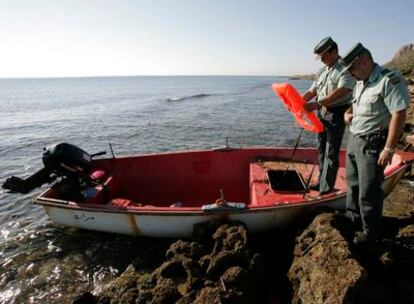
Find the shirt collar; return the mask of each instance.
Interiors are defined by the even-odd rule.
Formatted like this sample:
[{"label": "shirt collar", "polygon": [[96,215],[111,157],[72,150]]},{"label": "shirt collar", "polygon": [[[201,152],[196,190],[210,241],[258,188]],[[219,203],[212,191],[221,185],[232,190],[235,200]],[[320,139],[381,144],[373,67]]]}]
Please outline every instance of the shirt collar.
[{"label": "shirt collar", "polygon": [[370,76],[369,77],[367,82],[370,83],[372,83],[376,81],[380,75],[381,73],[381,69],[379,65],[375,63],[375,65],[373,71],[372,71]]},{"label": "shirt collar", "polygon": [[340,67],[340,65],[339,61],[340,57],[338,55],[338,57],[334,64],[330,67],[327,66],[327,70],[330,71],[334,69],[336,69]]}]

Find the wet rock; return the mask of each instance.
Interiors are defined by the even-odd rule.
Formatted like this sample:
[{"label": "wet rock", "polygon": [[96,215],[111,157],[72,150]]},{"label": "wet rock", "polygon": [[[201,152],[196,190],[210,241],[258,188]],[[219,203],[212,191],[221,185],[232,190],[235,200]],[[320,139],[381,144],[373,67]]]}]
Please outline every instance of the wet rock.
[{"label": "wet rock", "polygon": [[97,300],[94,295],[93,296],[90,292],[86,292],[78,296],[73,300],[73,304],[94,304],[98,303]]},{"label": "wet rock", "polygon": [[118,303],[135,303],[135,301],[138,296],[138,286],[137,282],[139,278],[139,274],[136,272],[134,267],[131,264],[120,276],[112,281],[103,291],[99,297],[98,303],[109,303],[113,304]]},{"label": "wet rock", "polygon": [[195,300],[194,299],[194,304],[202,304],[206,303],[217,304],[221,304],[222,302],[222,298],[221,296],[222,292],[220,288],[218,287],[204,287],[198,294]]},{"label": "wet rock", "polygon": [[174,304],[190,304],[194,303],[195,295],[194,291],[193,293],[190,293],[183,296]]},{"label": "wet rock", "polygon": [[393,217],[384,217],[383,222],[384,234],[384,238],[380,245],[378,256],[379,256],[379,261],[382,271],[400,278],[412,274],[414,271],[414,215],[397,218]]},{"label": "wet rock", "polygon": [[247,247],[248,243],[247,229],[242,225],[233,225],[226,224],[219,227],[216,231],[213,236],[215,243],[212,253],[214,255],[222,251],[246,252]]},{"label": "wet rock", "polygon": [[201,244],[194,242],[188,243],[190,242],[185,242],[181,240],[179,240],[171,245],[169,249],[167,250],[166,254],[166,258],[169,259],[175,256],[181,256],[194,259],[198,259],[204,254],[204,250]]},{"label": "wet rock", "polygon": [[230,223],[222,225],[215,223],[208,223],[204,227],[200,226],[199,233],[195,238],[201,240],[197,242],[188,242],[180,240],[172,243],[165,253],[165,261],[151,272],[139,273],[137,266],[144,265],[141,260],[133,263],[117,278],[110,283],[97,297],[98,303],[223,303],[248,303],[258,299],[257,293],[261,293],[260,286],[260,278],[263,274],[263,262],[259,253],[252,254],[248,241],[248,233],[245,227],[237,223]]},{"label": "wet rock", "polygon": [[245,259],[247,258],[244,255],[234,251],[223,251],[225,252],[220,252],[211,258],[211,260],[206,271],[207,277],[214,279],[219,277],[229,267],[241,264],[245,267],[247,262]]},{"label": "wet rock", "polygon": [[410,303],[414,303],[414,279],[411,275],[414,271],[414,212],[411,197],[412,193],[403,181],[385,201],[384,206],[384,214],[382,223],[383,233],[382,241],[371,248],[354,247],[350,242],[355,233],[356,227],[329,212],[321,213],[316,216],[308,227],[297,237],[294,252],[294,259],[288,274],[293,290],[292,303]]},{"label": "wet rock", "polygon": [[224,288],[229,289],[234,289],[247,290],[249,281],[248,278],[248,272],[244,269],[238,266],[234,267],[232,267],[226,270],[226,271],[222,276],[220,279],[222,283]]},{"label": "wet rock", "polygon": [[357,303],[361,296],[361,292],[366,288],[367,282],[367,272],[355,258],[351,250],[347,241],[335,226],[335,222],[334,215],[330,213],[323,213],[316,216],[312,222],[302,233],[297,239],[294,254],[294,260],[288,273],[288,276],[292,284],[293,292],[293,296],[292,303]]},{"label": "wet rock", "polygon": [[240,265],[247,268],[250,262],[249,257],[249,252],[247,249],[248,242],[247,231],[244,226],[240,225],[233,226],[225,225],[221,225],[216,231],[213,236],[214,242],[215,240],[214,246],[209,258],[203,257],[201,263],[204,268],[208,260],[208,265],[206,271],[207,276],[211,278],[216,278],[225,272],[225,270],[230,267]]},{"label": "wet rock", "polygon": [[[174,281],[171,279],[160,277],[155,287],[152,291],[152,301],[149,303],[175,303],[181,296]],[[141,303],[139,302],[137,301],[137,303]],[[146,302],[141,302],[144,303]]]}]

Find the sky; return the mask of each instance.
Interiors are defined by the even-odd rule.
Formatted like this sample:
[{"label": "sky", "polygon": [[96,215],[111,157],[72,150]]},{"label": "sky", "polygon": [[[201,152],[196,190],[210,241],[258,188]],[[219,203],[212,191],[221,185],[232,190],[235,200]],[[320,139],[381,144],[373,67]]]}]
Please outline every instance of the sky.
[{"label": "sky", "polygon": [[376,61],[381,64],[389,61],[401,46],[414,42],[414,1],[410,0],[357,0],[335,1],[315,0],[303,1],[287,0],[283,1],[257,0],[130,0],[60,0],[56,1],[36,0],[0,0],[0,78],[33,77],[117,76],[138,75],[289,75],[314,73],[322,66],[313,53],[314,46],[324,37],[331,36],[338,43],[340,53],[344,53],[357,42],[361,42],[370,49]]}]

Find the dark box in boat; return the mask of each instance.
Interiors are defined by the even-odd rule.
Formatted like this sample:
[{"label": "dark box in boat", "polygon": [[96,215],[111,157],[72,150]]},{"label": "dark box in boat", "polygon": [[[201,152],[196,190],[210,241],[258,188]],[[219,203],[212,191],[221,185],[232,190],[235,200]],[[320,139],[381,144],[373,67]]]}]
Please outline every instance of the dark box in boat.
[{"label": "dark box in boat", "polygon": [[304,181],[301,175],[295,170],[268,170],[267,172],[270,186],[273,191],[279,192],[290,193],[303,192],[307,189]]}]

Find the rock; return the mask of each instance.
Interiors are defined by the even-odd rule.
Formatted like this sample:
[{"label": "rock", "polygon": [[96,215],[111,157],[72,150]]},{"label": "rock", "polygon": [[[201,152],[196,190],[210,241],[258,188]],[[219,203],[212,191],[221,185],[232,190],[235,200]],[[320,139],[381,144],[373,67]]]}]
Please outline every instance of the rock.
[{"label": "rock", "polygon": [[220,252],[213,257],[212,258],[206,271],[206,274],[209,278],[216,279],[221,275],[222,275],[227,268],[240,264],[246,267],[248,264],[246,265],[247,261],[246,261],[248,257],[241,253],[234,251],[224,251]]},{"label": "rock", "polygon": [[222,283],[226,289],[234,289],[247,290],[249,281],[248,278],[248,272],[244,269],[238,266],[234,267],[232,267],[226,270],[226,272],[222,275],[220,279]]},{"label": "rock", "polygon": [[248,242],[247,229],[242,225],[234,225],[234,226],[226,224],[219,227],[216,231],[213,236],[215,243],[212,254],[216,254],[221,251],[229,251],[242,252],[246,251]]},{"label": "rock", "polygon": [[[98,303],[179,303],[183,304],[190,303],[249,303],[265,297],[256,295],[262,293],[260,282],[263,275],[263,262],[259,253],[252,254],[248,241],[248,234],[246,228],[238,223],[229,223],[222,225],[217,222],[201,225],[198,229],[199,233],[197,237],[201,242],[188,242],[180,240],[172,243],[165,253],[165,261],[150,273],[138,273],[137,267],[141,266],[146,269],[145,261],[136,260],[117,278],[108,284],[101,294],[96,297]],[[94,295],[89,294],[79,296],[79,299],[94,299]]]},{"label": "rock", "polygon": [[[414,213],[414,190],[413,192],[414,186],[411,181],[405,179],[401,179],[397,185],[387,198],[385,199],[384,204],[383,213],[385,221],[382,222],[387,226],[383,227],[383,232],[386,233],[388,238],[396,238],[398,229],[404,228],[400,225],[409,225],[409,218],[411,218]],[[394,234],[387,233],[392,230]],[[390,223],[390,219],[395,219],[392,221]]]},{"label": "rock", "polygon": [[156,285],[152,292],[153,297],[151,303],[166,303],[164,304],[171,303],[175,303],[181,296],[174,281],[172,279],[168,279],[160,277]]},{"label": "rock", "polygon": [[313,221],[296,240],[296,244],[294,252],[295,256],[291,267],[288,273],[289,280],[291,281],[294,294],[293,296],[292,303],[356,303],[361,297],[361,293],[365,288],[367,284],[367,272],[354,257],[347,242],[335,225],[334,215],[329,213],[323,213],[315,217]]},{"label": "rock", "polygon": [[406,142],[414,146],[414,135],[407,135],[406,138]]},{"label": "rock", "polygon": [[90,292],[86,292],[78,296],[73,300],[73,304],[94,304],[98,303],[97,300],[94,295],[93,296]]},{"label": "rock", "polygon": [[373,248],[362,249],[351,245],[349,241],[354,235],[353,226],[345,221],[338,218],[331,213],[322,213],[316,216],[308,227],[297,237],[294,252],[294,259],[288,274],[293,290],[292,303],[384,303],[414,303],[414,279],[411,275],[414,271],[414,208],[413,204],[414,194],[407,181],[402,180],[384,203],[384,214],[382,223],[383,233],[382,240]]},{"label": "rock", "polygon": [[399,49],[391,61],[385,64],[388,68],[396,69],[400,71],[402,74],[407,76],[410,75],[414,75],[414,44],[408,44]]},{"label": "rock", "polygon": [[414,44],[409,44],[400,48],[396,53],[392,59],[392,61],[398,61],[403,59],[407,56],[409,56],[413,54],[414,52]]},{"label": "rock", "polygon": [[98,299],[98,303],[106,303],[108,298],[111,303],[135,303],[135,300],[138,296],[138,284],[139,274],[135,270],[135,268],[130,264],[125,271],[117,278],[112,281],[106,288],[104,288]]},{"label": "rock", "polygon": [[191,243],[179,240],[170,246],[166,253],[166,258],[168,259],[173,257],[174,256],[183,256],[189,258],[195,259],[199,259],[204,253],[204,251],[202,245],[195,242],[191,242]]},{"label": "rock", "polygon": [[204,287],[199,293],[196,298],[194,302],[194,304],[203,304],[207,303],[216,304],[222,304],[221,291],[221,289],[217,287]]}]

